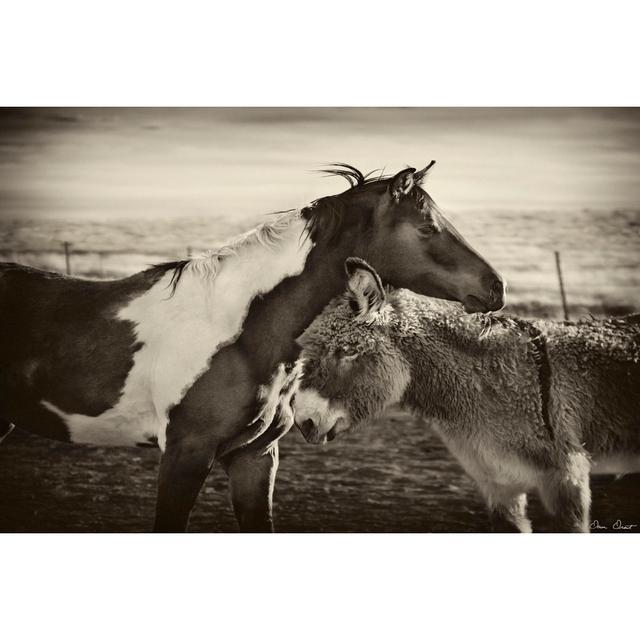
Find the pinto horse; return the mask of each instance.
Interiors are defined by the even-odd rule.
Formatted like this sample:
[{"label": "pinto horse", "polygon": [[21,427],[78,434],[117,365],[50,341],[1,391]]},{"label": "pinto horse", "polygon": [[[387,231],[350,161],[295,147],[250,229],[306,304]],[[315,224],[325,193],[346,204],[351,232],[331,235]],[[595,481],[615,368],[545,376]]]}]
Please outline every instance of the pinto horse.
[{"label": "pinto horse", "polygon": [[195,500],[215,460],[220,461],[228,475],[232,503],[241,531],[272,531],[272,494],[278,462],[278,439],[286,429],[269,427],[270,416],[254,417],[272,388],[281,390],[286,371],[281,367],[278,381],[271,378],[277,364],[295,361],[299,350],[295,340],[334,295],[343,289],[343,261],[353,255],[366,259],[387,283],[437,297],[461,301],[468,311],[495,310],[504,306],[504,284],[498,273],[466,243],[420,186],[431,164],[420,172],[410,167],[391,177],[370,178],[348,165],[336,165],[325,171],[348,179],[351,188],[340,194],[321,198],[302,210],[285,212],[223,248],[192,259],[158,265],[122,280],[97,282],[72,278],[12,264],[0,264],[0,423],[4,434],[13,425],[57,440],[104,445],[158,445],[161,452],[154,531],[184,531]]}]

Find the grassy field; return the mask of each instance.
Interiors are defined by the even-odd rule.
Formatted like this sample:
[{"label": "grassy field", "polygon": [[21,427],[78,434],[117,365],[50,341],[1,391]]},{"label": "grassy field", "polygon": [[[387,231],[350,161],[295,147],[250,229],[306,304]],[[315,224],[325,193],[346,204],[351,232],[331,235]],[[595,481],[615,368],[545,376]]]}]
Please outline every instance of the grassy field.
[{"label": "grassy field", "polygon": [[[474,486],[424,422],[396,409],[368,429],[348,434],[324,447],[308,445],[297,431],[290,432],[282,441],[280,466],[275,495],[276,526],[280,532],[487,532],[488,525],[485,507]],[[156,476],[159,454],[156,450],[115,448],[111,449],[55,443],[14,431],[0,447],[0,532],[148,532],[153,520]],[[593,497],[592,518],[610,529],[619,518],[624,524],[640,524],[640,475],[631,475],[618,479],[608,475],[592,479]],[[226,475],[216,466],[204,486],[191,519],[190,532],[234,532],[238,530],[228,500]],[[534,498],[530,510],[536,530],[551,531],[552,525]]]}]

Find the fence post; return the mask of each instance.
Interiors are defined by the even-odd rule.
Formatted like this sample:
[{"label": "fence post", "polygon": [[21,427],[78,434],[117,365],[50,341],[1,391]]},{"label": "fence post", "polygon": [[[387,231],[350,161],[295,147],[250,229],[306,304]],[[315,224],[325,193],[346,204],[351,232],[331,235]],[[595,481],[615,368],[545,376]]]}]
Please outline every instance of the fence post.
[{"label": "fence post", "polygon": [[67,241],[63,242],[65,256],[66,272],[67,275],[71,275],[70,256],[70,249],[71,243]]},{"label": "fence post", "polygon": [[556,267],[558,278],[560,291],[562,302],[564,317],[565,320],[569,320],[569,315],[567,302],[563,279],[560,258],[560,254],[558,250],[554,251]]}]

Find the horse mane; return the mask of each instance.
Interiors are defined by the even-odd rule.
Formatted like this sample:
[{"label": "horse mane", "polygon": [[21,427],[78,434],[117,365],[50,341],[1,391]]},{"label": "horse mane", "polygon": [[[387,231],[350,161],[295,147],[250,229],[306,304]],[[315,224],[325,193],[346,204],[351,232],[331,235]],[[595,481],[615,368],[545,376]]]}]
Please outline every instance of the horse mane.
[{"label": "horse mane", "polygon": [[384,170],[375,170],[364,174],[354,166],[343,163],[334,163],[317,171],[327,176],[336,176],[345,179],[349,185],[349,189],[343,193],[323,197],[316,200],[306,207],[302,209],[301,213],[306,220],[306,229],[310,236],[314,239],[321,234],[329,241],[336,237],[343,225],[350,217],[346,215],[345,196],[361,187],[376,183],[385,182],[391,176],[385,175]]},{"label": "horse mane", "polygon": [[372,175],[379,170],[374,170],[364,174],[358,169],[351,165],[343,163],[332,163],[326,168],[317,171],[328,176],[336,176],[344,178],[349,184],[352,189],[373,182],[378,182],[389,178],[384,173],[384,168],[376,178]]},{"label": "horse mane", "polygon": [[238,255],[241,249],[256,245],[271,246],[275,245],[289,226],[291,221],[301,214],[298,210],[289,210],[275,213],[276,219],[262,223],[256,227],[236,237],[222,247],[205,251],[200,255],[196,257],[153,265],[152,269],[164,272],[171,271],[171,278],[168,285],[171,290],[171,297],[174,293],[185,272],[194,272],[210,279],[215,278],[219,271],[224,258]]},{"label": "horse mane", "polygon": [[383,182],[389,178],[383,171],[372,171],[364,174],[354,166],[342,163],[334,163],[317,171],[328,176],[340,176],[349,183],[350,187],[346,192],[317,199],[308,206],[300,210],[293,209],[275,213],[275,220],[263,223],[232,240],[220,248],[209,250],[197,257],[154,265],[152,269],[172,272],[169,286],[173,295],[184,273],[193,271],[211,279],[215,278],[224,258],[237,255],[242,248],[258,244],[274,246],[289,226],[290,222],[299,215],[305,219],[305,233],[315,239],[321,232],[330,239],[338,232],[347,217],[344,196],[357,188],[377,182]]}]

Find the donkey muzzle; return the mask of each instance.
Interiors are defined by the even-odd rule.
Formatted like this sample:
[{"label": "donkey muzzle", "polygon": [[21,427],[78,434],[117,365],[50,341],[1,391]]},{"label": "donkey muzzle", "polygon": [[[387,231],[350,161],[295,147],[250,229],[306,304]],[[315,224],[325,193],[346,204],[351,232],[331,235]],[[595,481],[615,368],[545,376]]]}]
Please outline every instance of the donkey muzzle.
[{"label": "donkey muzzle", "polygon": [[312,419],[308,418],[298,425],[301,432],[307,442],[314,444],[321,444],[325,439],[325,435],[319,433],[315,423]]}]

